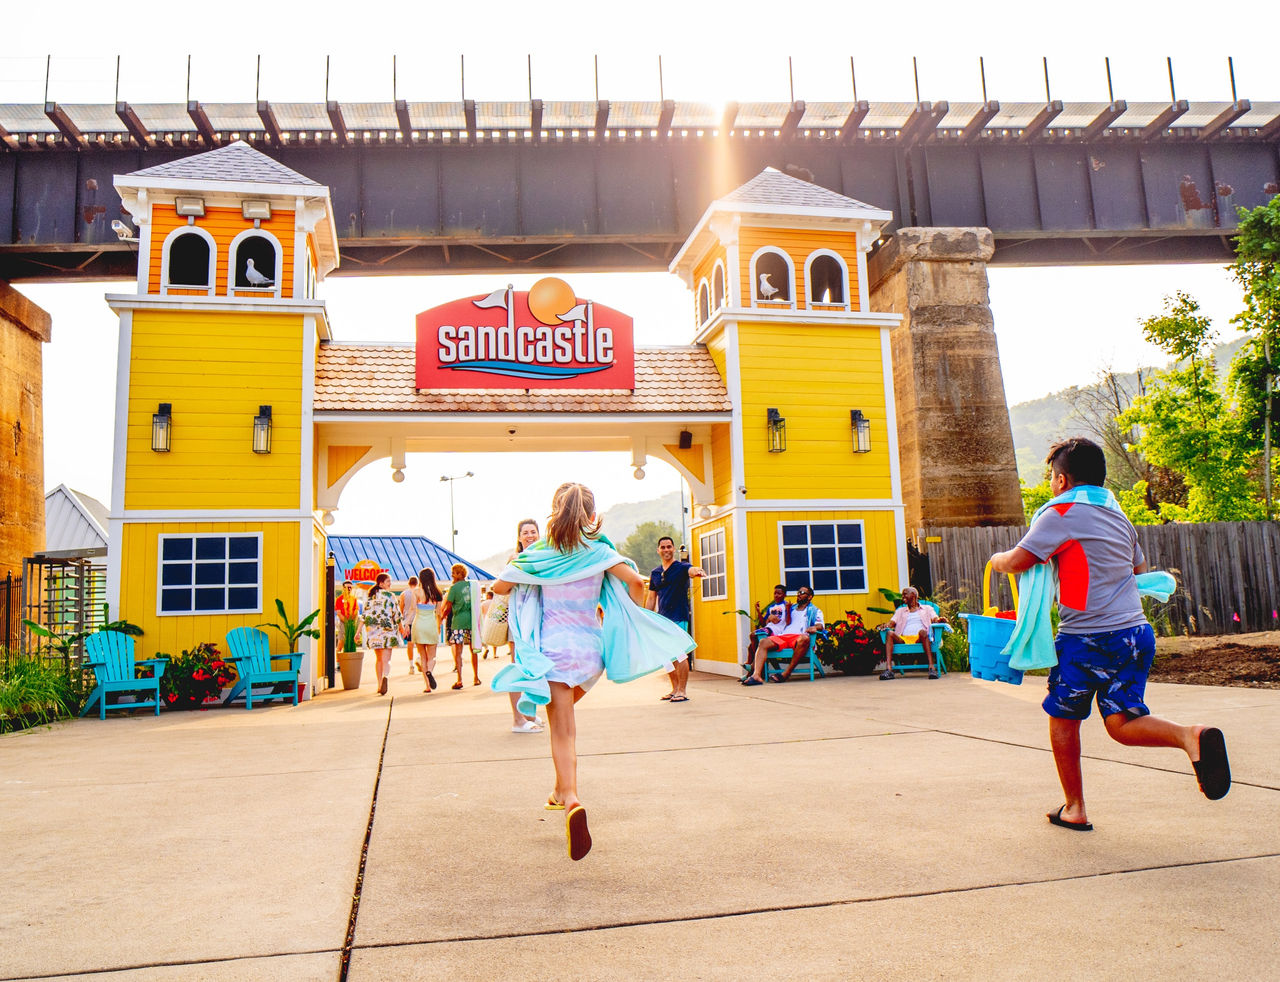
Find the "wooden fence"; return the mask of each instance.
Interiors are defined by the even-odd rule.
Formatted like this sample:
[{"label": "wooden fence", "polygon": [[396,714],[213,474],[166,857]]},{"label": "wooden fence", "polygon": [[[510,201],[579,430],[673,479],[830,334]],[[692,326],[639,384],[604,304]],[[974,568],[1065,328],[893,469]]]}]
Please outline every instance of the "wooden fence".
[{"label": "wooden fence", "polygon": [[[1165,633],[1215,635],[1280,629],[1280,524],[1269,522],[1177,524],[1137,527],[1138,539],[1150,568],[1169,570],[1178,579],[1179,591],[1154,613]],[[981,603],[983,570],[990,555],[1013,547],[1026,531],[1025,525],[984,528],[933,528],[921,530],[919,540],[928,557],[935,590],[942,584],[950,595],[966,601],[966,609],[977,610]],[[1005,578],[993,576],[993,602],[1007,609],[1012,601]]]}]

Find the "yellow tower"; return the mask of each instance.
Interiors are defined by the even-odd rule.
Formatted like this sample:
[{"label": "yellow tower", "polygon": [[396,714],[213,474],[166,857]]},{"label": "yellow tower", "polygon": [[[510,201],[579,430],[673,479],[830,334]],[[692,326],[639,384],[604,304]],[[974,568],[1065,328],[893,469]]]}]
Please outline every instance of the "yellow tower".
[{"label": "yellow tower", "polygon": [[712,428],[713,502],[700,507],[692,525],[693,561],[708,570],[694,612],[700,665],[724,660],[729,671],[744,654],[749,631],[748,619],[732,614],[770,597],[773,584],[786,583],[790,597],[801,583],[811,585],[827,621],[879,602],[878,588],[902,586],[907,570],[889,335],[899,316],[870,311],[865,257],[893,215],[770,168],[709,207],[670,266],[694,292],[697,340],[707,346],[726,384],[734,409],[732,422]]},{"label": "yellow tower", "polygon": [[[139,259],[136,293],[106,297],[120,319],[108,596],[113,614],[143,627],[138,653],[178,652],[204,640],[225,648],[225,634],[232,628],[276,619],[276,597],[294,620],[318,607],[325,536],[315,513],[312,405],[316,349],[329,332],[324,303],[315,298],[316,283],[338,264],[337,240],[328,189],[238,141],[228,146],[114,178],[116,188],[137,229]],[[301,675],[314,684],[318,669],[312,644]]]}]

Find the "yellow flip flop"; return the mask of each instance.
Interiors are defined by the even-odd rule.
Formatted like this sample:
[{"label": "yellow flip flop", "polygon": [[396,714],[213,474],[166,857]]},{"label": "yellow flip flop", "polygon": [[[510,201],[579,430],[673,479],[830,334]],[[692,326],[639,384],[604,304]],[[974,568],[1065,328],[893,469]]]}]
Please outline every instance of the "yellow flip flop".
[{"label": "yellow flip flop", "polygon": [[550,795],[544,805],[545,810],[564,810],[565,806],[563,802],[558,802]]},{"label": "yellow flip flop", "polygon": [[580,860],[588,854],[592,846],[592,842],[588,827],[586,811],[583,805],[579,804],[568,810],[566,817],[566,834],[569,858],[574,861]]}]

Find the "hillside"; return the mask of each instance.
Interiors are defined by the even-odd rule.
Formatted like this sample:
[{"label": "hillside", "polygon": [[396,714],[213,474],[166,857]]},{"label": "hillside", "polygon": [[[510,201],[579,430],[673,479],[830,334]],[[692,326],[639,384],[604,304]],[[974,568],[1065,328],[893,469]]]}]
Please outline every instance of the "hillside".
[{"label": "hillside", "polygon": [[[1070,435],[1091,434],[1088,427],[1073,408],[1080,395],[1099,388],[1095,385],[1073,386],[1040,398],[1011,406],[1009,411],[1019,475],[1024,484],[1033,485],[1044,479],[1044,460],[1049,447],[1056,441]],[[1231,359],[1248,338],[1241,337],[1231,342],[1219,345],[1213,351],[1220,374],[1226,372]],[[1116,374],[1120,384],[1127,391],[1135,391],[1138,383],[1138,372]],[[1142,368],[1142,374],[1145,378],[1153,369]]]},{"label": "hillside", "polygon": [[[680,491],[675,491],[661,497],[645,501],[620,503],[606,510],[602,515],[603,531],[618,546],[642,523],[648,521],[667,521],[679,529],[681,525],[680,502]],[[480,567],[495,573],[505,565],[510,549],[504,550],[477,562]]]}]

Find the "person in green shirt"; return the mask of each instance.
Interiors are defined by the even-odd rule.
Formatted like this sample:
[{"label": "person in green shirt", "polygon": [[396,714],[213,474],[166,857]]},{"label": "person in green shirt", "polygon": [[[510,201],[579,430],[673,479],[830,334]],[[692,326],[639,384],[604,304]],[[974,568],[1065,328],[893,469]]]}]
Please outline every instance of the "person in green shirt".
[{"label": "person in green shirt", "polygon": [[466,567],[460,563],[456,563],[451,567],[452,583],[446,595],[443,616],[449,618],[450,628],[449,640],[453,651],[457,680],[451,688],[455,690],[462,689],[462,650],[464,646],[470,647],[473,673],[473,685],[481,685],[478,673],[478,654],[472,640],[473,617],[472,609],[471,585],[466,579]]}]

